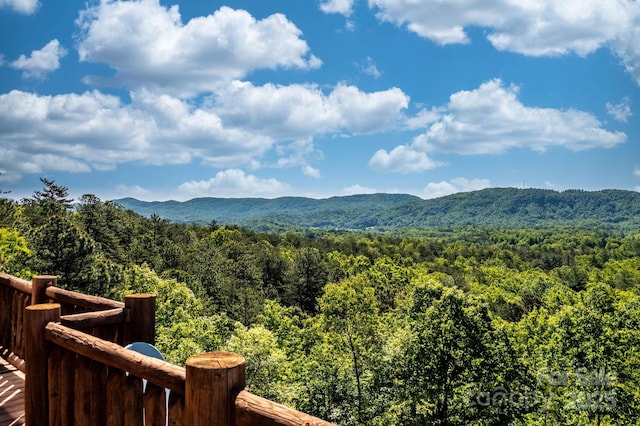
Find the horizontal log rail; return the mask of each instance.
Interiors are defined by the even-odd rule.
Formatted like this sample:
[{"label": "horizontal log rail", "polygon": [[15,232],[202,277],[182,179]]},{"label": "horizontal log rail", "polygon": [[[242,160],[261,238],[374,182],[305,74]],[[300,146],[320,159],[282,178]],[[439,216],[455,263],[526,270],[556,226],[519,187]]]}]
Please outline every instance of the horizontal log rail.
[{"label": "horizontal log rail", "polygon": [[45,293],[47,297],[56,302],[77,306],[87,309],[96,311],[120,308],[124,308],[124,303],[96,296],[92,296],[55,287],[48,287]]},{"label": "horizontal log rail", "polygon": [[[124,303],[101,297],[86,295],[85,294],[63,289],[55,286],[56,281],[54,276],[49,280],[44,280],[44,283],[49,283],[44,292],[47,297],[56,302],[77,306],[94,311],[119,308],[124,308]],[[32,295],[33,287],[32,282],[4,273],[0,273],[0,284],[14,290],[28,295]],[[43,277],[50,277],[48,276],[35,276],[33,280]]]},{"label": "horizontal log rail", "polygon": [[93,336],[57,323],[48,323],[45,328],[44,336],[46,340],[56,345],[103,364],[128,372],[133,375],[149,381],[159,386],[184,395],[185,369],[163,361],[143,355],[131,350],[126,349],[117,344],[103,340]]},{"label": "horizontal log rail", "polygon": [[[243,389],[245,385],[244,359],[237,354],[223,353],[211,353],[198,355],[188,359],[186,369],[124,348],[114,343],[104,341],[96,337],[54,322],[49,322],[44,329],[45,340],[59,347],[77,354],[90,360],[128,373],[133,376],[144,379],[156,386],[145,393],[145,396],[164,388],[187,398],[180,410],[186,412],[184,420],[175,422],[190,425],[211,424],[211,418],[223,417],[223,425],[250,426],[254,425],[267,426],[330,426],[328,422],[252,394]],[[220,396],[226,395],[226,400]]]},{"label": "horizontal log rail", "polygon": [[0,283],[7,287],[11,288],[22,293],[31,294],[32,290],[31,282],[20,278],[3,273],[0,273]]},{"label": "horizontal log rail", "polygon": [[255,395],[243,390],[238,395],[235,401],[236,421],[235,426],[250,426],[254,425],[269,426],[330,426],[330,423],[316,417],[297,411],[285,406]]},{"label": "horizontal log rail", "polygon": [[28,306],[50,302],[60,303],[63,314],[59,322],[69,327],[79,329],[100,338],[117,343],[122,346],[137,341],[147,342],[153,344],[155,340],[155,296],[147,294],[134,294],[125,297],[125,303],[62,289],[57,287],[57,277],[48,275],[34,276],[31,282],[0,272],[0,355],[20,370],[25,371],[24,356],[24,338],[25,332],[24,309]]},{"label": "horizontal log rail", "polygon": [[102,311],[66,315],[60,316],[61,324],[76,329],[87,329],[97,327],[122,324],[125,320],[125,312],[124,308],[116,308]]}]

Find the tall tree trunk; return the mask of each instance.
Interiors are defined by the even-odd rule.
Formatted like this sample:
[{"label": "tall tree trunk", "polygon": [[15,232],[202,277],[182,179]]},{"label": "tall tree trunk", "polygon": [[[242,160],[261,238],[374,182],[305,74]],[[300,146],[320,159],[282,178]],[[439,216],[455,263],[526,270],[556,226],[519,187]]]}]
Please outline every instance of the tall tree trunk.
[{"label": "tall tree trunk", "polygon": [[351,332],[349,330],[348,337],[349,347],[352,355],[354,375],[356,380],[357,394],[357,417],[358,423],[362,424],[362,399],[361,374],[358,359],[358,354],[354,344]]}]

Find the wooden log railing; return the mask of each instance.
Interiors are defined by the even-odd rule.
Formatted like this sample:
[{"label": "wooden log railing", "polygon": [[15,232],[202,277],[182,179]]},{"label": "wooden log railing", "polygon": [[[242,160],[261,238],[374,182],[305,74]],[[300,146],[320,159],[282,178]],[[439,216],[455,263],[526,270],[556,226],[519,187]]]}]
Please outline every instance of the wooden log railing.
[{"label": "wooden log railing", "polygon": [[[36,278],[31,283],[0,273],[0,320],[2,345],[25,358],[22,364],[25,374],[25,422],[26,426],[43,425],[149,425],[292,426],[297,425],[326,426],[330,423],[252,394],[245,389],[245,362],[241,355],[225,352],[213,352],[190,357],[183,368],[124,348],[120,342],[102,339],[95,329],[124,324],[122,340],[144,338],[153,340],[148,327],[155,322],[149,316],[155,312],[155,299],[146,295],[135,295],[126,299],[123,305],[114,306],[91,297],[58,289],[50,284],[36,290]],[[62,315],[64,302],[98,311]],[[24,335],[19,345],[5,334],[14,332]],[[46,303],[31,304],[34,299]],[[50,303],[57,298],[63,303]],[[47,277],[44,281],[52,283],[51,277]]]},{"label": "wooden log railing", "polygon": [[24,350],[23,340],[24,320],[24,309],[31,304],[31,295],[32,289],[31,282],[24,280],[5,274],[0,274],[0,354],[18,368],[24,372],[24,364],[23,360]]},{"label": "wooden log railing", "polygon": [[155,342],[155,296],[148,294],[137,294],[125,296],[125,302],[120,302],[100,297],[87,295],[57,287],[57,279],[53,276],[34,276],[31,282],[6,274],[0,273],[0,354],[18,368],[24,372],[24,310],[27,306],[51,302],[60,303],[62,315],[60,319],[61,323],[123,346],[134,341]]}]

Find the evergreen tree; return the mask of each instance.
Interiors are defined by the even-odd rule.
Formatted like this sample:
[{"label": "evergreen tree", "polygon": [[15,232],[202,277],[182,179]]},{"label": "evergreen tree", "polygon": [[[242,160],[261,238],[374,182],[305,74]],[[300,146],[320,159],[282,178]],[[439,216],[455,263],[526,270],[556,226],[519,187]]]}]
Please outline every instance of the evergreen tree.
[{"label": "evergreen tree", "polygon": [[299,307],[306,312],[312,313],[316,312],[316,302],[321,293],[323,288],[327,281],[327,269],[326,264],[319,250],[311,247],[303,247],[295,252],[289,285],[289,295],[288,300],[293,304]]},{"label": "evergreen tree", "polygon": [[68,188],[63,186],[57,185],[54,180],[50,180],[43,177],[39,179],[44,185],[44,189],[40,191],[36,191],[35,190],[32,201],[38,204],[44,204],[51,202],[58,204],[66,209],[71,209],[73,200],[74,199],[68,198]]}]

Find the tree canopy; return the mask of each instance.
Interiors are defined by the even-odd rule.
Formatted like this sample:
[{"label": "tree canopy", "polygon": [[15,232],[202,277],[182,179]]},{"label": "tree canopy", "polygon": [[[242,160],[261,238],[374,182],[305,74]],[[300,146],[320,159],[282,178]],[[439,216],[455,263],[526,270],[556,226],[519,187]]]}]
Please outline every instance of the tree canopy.
[{"label": "tree canopy", "polygon": [[157,345],[169,361],[181,364],[192,354],[216,350],[233,350],[247,357],[248,384],[255,393],[343,425],[590,424],[633,424],[640,419],[640,233],[638,228],[619,230],[603,227],[465,227],[436,229],[407,235],[341,231],[263,232],[212,222],[202,225],[169,222],[157,215],[148,218],[87,193],[73,206],[65,188],[43,179],[44,189],[20,202],[0,199],[0,271],[28,278],[33,274],[56,274],[62,286],[89,294],[118,298],[137,291],[157,294]]}]

